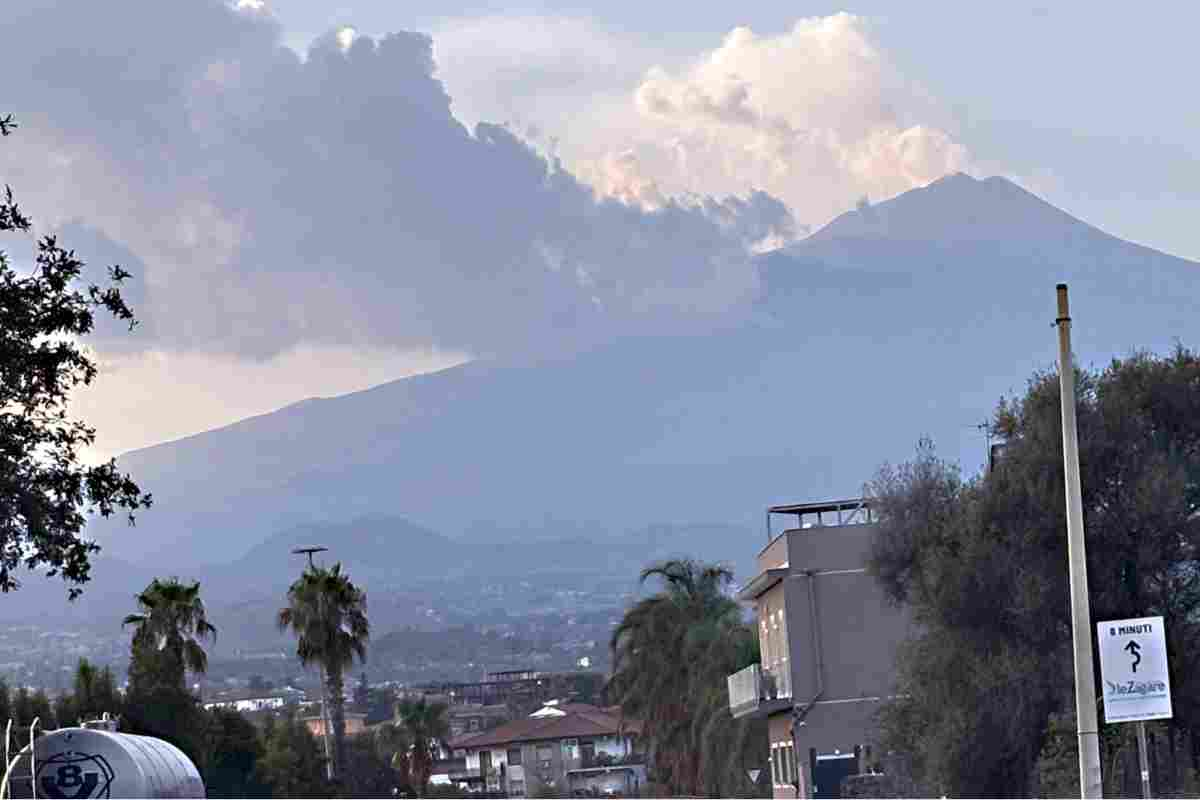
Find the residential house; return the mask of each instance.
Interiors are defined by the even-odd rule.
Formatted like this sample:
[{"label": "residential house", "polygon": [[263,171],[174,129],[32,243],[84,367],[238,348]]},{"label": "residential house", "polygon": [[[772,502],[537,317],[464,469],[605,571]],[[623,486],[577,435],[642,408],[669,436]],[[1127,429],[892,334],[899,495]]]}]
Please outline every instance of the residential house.
[{"label": "residential house", "polygon": [[[770,763],[774,798],[838,797],[842,778],[867,772],[876,763],[869,750],[875,712],[894,689],[894,654],[911,629],[908,614],[889,605],[879,584],[865,571],[870,547],[878,528],[869,503],[863,499],[781,506],[768,509],[768,542],[758,556],[758,574],[740,589],[738,599],[755,607],[762,662],[729,677],[730,708],[733,716],[762,715],[768,720]],[[770,523],[777,514],[794,518],[794,526],[774,536]]]},{"label": "residential house", "polygon": [[505,792],[511,797],[525,797],[534,792],[559,796],[589,796],[636,795],[646,782],[646,767],[635,738],[641,726],[622,719],[619,709],[550,701],[533,714],[481,733],[468,734],[450,743],[452,750],[464,753],[465,770],[450,777],[469,788]]}]

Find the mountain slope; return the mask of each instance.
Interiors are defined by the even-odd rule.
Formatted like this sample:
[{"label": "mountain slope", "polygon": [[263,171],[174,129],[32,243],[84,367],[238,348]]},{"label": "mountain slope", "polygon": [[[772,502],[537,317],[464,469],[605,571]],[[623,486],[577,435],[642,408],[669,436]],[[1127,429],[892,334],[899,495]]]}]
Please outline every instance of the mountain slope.
[{"label": "mountain slope", "polygon": [[[931,434],[945,453],[972,469],[983,460],[984,440],[973,426],[988,415],[1001,395],[1019,393],[1032,369],[1054,366],[1054,283],[1071,283],[1075,343],[1081,363],[1100,363],[1140,346],[1164,351],[1175,341],[1200,344],[1200,317],[1195,312],[1200,265],[1110,237],[1006,181],[958,175],[842,217],[804,241],[761,258],[764,293],[753,314],[708,336],[643,338],[619,341],[571,359],[523,366],[473,363],[332,399],[310,400],[206,434],[128,454],[119,459],[157,498],[136,529],[96,528],[109,553],[145,565],[205,564],[233,560],[281,529],[308,524],[335,524],[373,514],[397,516],[460,541],[480,531],[508,531],[510,541],[560,538],[563,529],[594,538],[616,537],[649,524],[706,520],[758,531],[766,504],[857,493],[882,461],[906,458],[918,437]],[[728,559],[754,554],[761,539],[729,541]]]}]

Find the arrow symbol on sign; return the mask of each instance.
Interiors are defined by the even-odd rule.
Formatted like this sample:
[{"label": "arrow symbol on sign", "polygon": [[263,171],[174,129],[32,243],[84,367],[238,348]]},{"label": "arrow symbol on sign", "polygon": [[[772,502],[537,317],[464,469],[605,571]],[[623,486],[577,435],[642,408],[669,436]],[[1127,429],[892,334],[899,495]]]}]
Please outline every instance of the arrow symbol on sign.
[{"label": "arrow symbol on sign", "polygon": [[1139,651],[1141,646],[1135,641],[1131,641],[1123,648],[1128,651],[1134,659],[1132,665],[1132,670],[1135,674],[1141,659]]}]

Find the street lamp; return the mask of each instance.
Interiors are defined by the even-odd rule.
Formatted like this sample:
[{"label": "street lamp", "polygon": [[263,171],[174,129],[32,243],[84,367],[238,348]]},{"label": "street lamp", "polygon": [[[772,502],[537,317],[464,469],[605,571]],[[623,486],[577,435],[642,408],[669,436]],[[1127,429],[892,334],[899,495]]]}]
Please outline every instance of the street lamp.
[{"label": "street lamp", "polygon": [[[327,692],[324,667],[323,663],[319,667],[321,690],[321,715],[327,778],[332,781],[334,776],[330,742],[329,738],[330,726],[327,703]],[[303,547],[293,548],[292,554],[307,555],[309,569],[315,569],[313,558],[314,554],[321,552],[326,552],[328,548],[318,545],[312,545]],[[318,592],[318,615],[323,617],[323,596]]]}]

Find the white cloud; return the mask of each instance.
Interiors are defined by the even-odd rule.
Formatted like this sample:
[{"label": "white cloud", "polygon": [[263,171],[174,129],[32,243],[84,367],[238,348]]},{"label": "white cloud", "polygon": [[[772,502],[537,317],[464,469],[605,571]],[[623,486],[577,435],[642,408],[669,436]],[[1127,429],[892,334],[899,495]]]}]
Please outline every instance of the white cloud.
[{"label": "white cloud", "polygon": [[349,50],[353,43],[357,34],[356,30],[352,27],[348,26],[343,26],[336,31],[336,40],[340,48],[344,52]]},{"label": "white cloud", "polygon": [[681,70],[650,69],[635,91],[634,103],[645,128],[640,145],[647,171],[637,179],[653,179],[665,192],[724,192],[759,187],[784,199],[803,221],[822,222],[851,205],[857,196],[887,197],[971,166],[968,152],[951,135],[921,119],[929,111],[922,93],[908,86],[872,39],[864,19],[845,14],[800,20],[786,33],[763,37],[742,26],[731,31],[720,45]]},{"label": "white cloud", "polygon": [[611,197],[656,207],[670,197],[737,193],[760,188],[784,200],[802,223],[819,224],[850,208],[865,194],[876,201],[927,183],[951,171],[975,171],[972,156],[939,121],[948,116],[928,92],[906,80],[875,40],[868,20],[845,13],[799,20],[786,32],[764,36],[744,27],[734,28],[712,51],[681,53],[602,29],[586,21],[555,18],[485,19],[453,23],[434,33],[440,72],[456,99],[455,112],[463,119],[479,113],[537,130],[540,146],[561,156],[575,173]]},{"label": "white cloud", "polygon": [[[583,103],[590,109],[612,107],[618,120],[628,105],[629,89],[661,51],[626,35],[604,29],[592,21],[565,17],[533,16],[492,16],[449,20],[431,31],[438,77],[447,84],[455,116],[469,127],[481,121],[511,124],[524,134],[531,126],[565,133]],[[612,113],[600,113],[583,120],[588,126],[602,129],[615,118]]]}]

